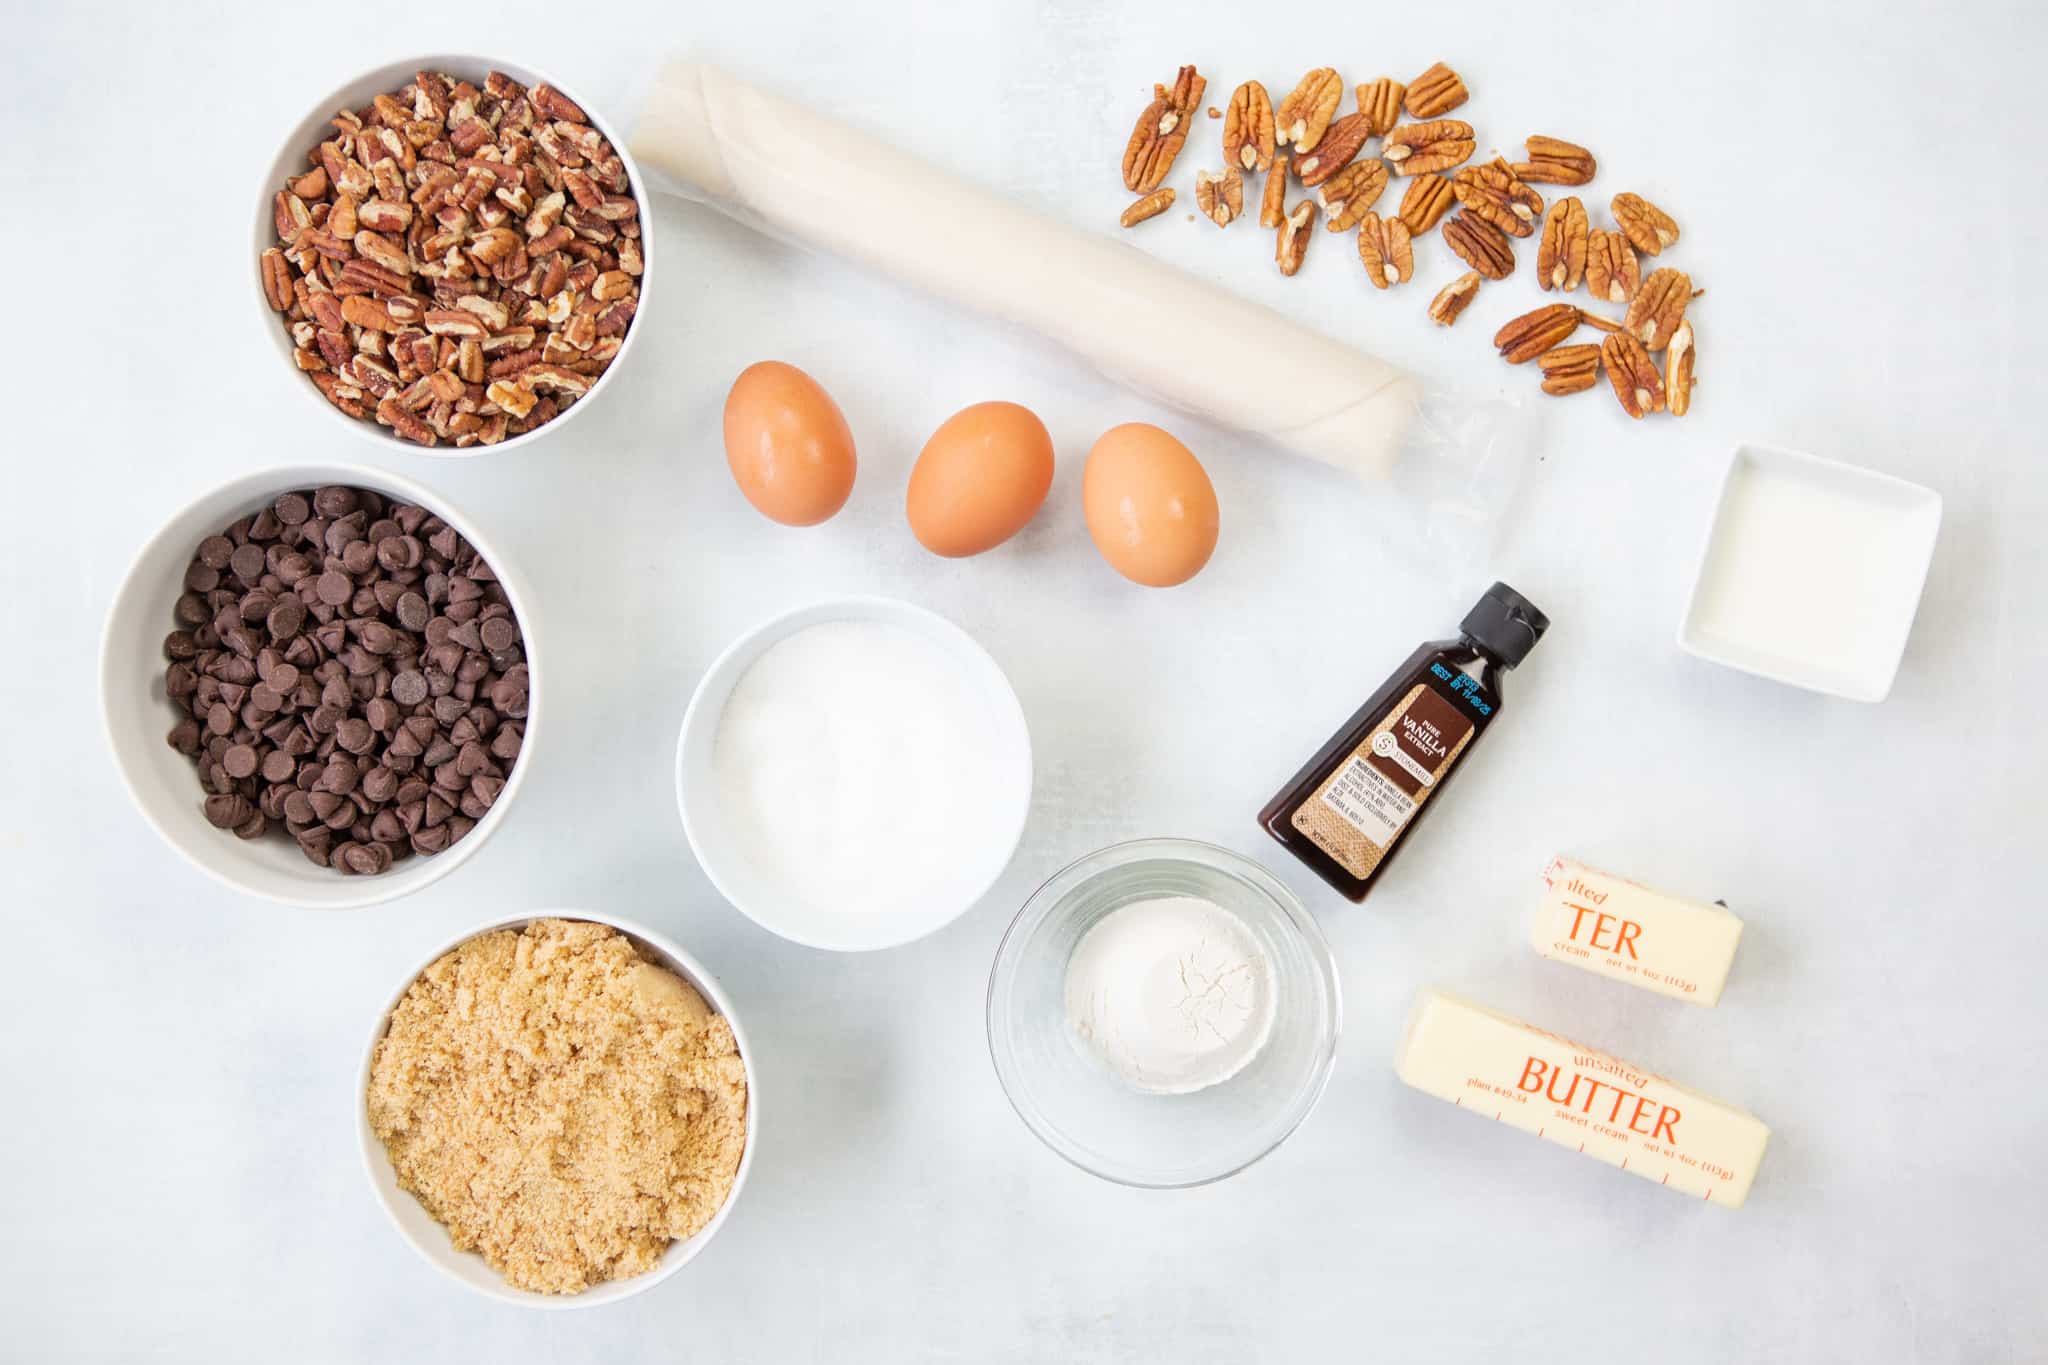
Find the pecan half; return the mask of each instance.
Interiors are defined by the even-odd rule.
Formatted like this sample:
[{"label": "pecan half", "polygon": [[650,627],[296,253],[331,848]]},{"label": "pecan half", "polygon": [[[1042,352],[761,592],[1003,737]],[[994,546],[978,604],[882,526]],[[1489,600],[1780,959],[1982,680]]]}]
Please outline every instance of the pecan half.
[{"label": "pecan half", "polygon": [[1456,119],[1401,125],[1386,135],[1381,154],[1398,175],[1414,175],[1447,170],[1464,162],[1472,155],[1475,143],[1471,125]]},{"label": "pecan half", "polygon": [[1343,81],[1333,68],[1323,67],[1311,70],[1282,101],[1275,111],[1275,133],[1279,145],[1294,145],[1299,155],[1315,148],[1334,117],[1343,93]]},{"label": "pecan half", "polygon": [[1363,217],[1358,234],[1358,252],[1369,282],[1382,291],[1394,284],[1407,282],[1412,278],[1414,265],[1410,235],[1406,225],[1397,215],[1383,219],[1369,211]]},{"label": "pecan half", "polygon": [[1126,147],[1122,167],[1125,188],[1138,193],[1149,193],[1159,187],[1185,142],[1191,118],[1206,87],[1206,81],[1192,64],[1181,67],[1172,88],[1154,84],[1154,99],[1139,116]]},{"label": "pecan half", "polygon": [[259,259],[262,283],[266,300],[272,309],[281,313],[289,311],[294,305],[295,295],[290,269],[280,248],[270,246],[261,253]]},{"label": "pecan half", "polygon": [[1566,197],[1553,204],[1545,217],[1538,255],[1538,286],[1546,291],[1572,292],[1578,288],[1585,274],[1589,232],[1587,218],[1582,202],[1576,197]]},{"label": "pecan half", "polygon": [[1640,420],[1645,414],[1663,411],[1665,404],[1665,389],[1654,360],[1634,336],[1624,333],[1608,335],[1601,345],[1602,361],[1618,402],[1631,418]]},{"label": "pecan half", "polygon": [[1624,327],[1651,351],[1664,350],[1681,323],[1692,294],[1691,280],[1685,272],[1669,268],[1659,268],[1643,281],[1625,316]]},{"label": "pecan half", "polygon": [[1165,212],[1175,202],[1176,192],[1172,187],[1165,187],[1141,197],[1126,208],[1120,216],[1120,225],[1129,228]]},{"label": "pecan half", "polygon": [[1356,96],[1360,113],[1367,117],[1373,136],[1383,136],[1398,123],[1407,86],[1386,76],[1356,87]]},{"label": "pecan half", "polygon": [[1283,276],[1294,276],[1302,266],[1312,233],[1312,225],[1318,209],[1313,200],[1304,198],[1285,214],[1277,231],[1275,259]]},{"label": "pecan half", "polygon": [[1492,342],[1510,365],[1524,363],[1560,345],[1577,330],[1581,319],[1580,310],[1572,304],[1560,303],[1540,307],[1509,321],[1496,332]]},{"label": "pecan half", "polygon": [[1428,316],[1440,326],[1451,327],[1476,296],[1481,283],[1481,274],[1476,270],[1467,272],[1438,292],[1428,307]]},{"label": "pecan half", "polygon": [[1235,165],[1220,172],[1197,170],[1195,177],[1195,196],[1198,209],[1219,227],[1226,227],[1243,212],[1243,174]]},{"label": "pecan half", "polygon": [[1537,363],[1544,376],[1540,385],[1545,394],[1566,395],[1587,390],[1596,385],[1601,365],[1601,347],[1592,343],[1557,347],[1538,356]]},{"label": "pecan half", "polygon": [[1405,99],[1405,107],[1410,117],[1418,119],[1433,119],[1465,103],[1470,96],[1462,80],[1454,70],[1439,61],[1408,83]]},{"label": "pecan half", "polygon": [[1399,215],[1408,226],[1412,236],[1421,236],[1435,226],[1453,204],[1455,197],[1450,180],[1436,173],[1427,173],[1413,178],[1404,194]]},{"label": "pecan half", "polygon": [[1679,240],[1680,230],[1669,214],[1633,192],[1615,195],[1610,206],[1614,217],[1631,244],[1645,255],[1655,256]]},{"label": "pecan half", "polygon": [[1525,181],[1576,186],[1587,184],[1596,174],[1597,162],[1586,148],[1562,140],[1541,135],[1531,135],[1526,142],[1529,160],[1514,165],[1515,173]]},{"label": "pecan half", "polygon": [[1375,158],[1354,161],[1326,181],[1320,191],[1329,231],[1344,231],[1356,226],[1374,206],[1384,190],[1389,178],[1385,164]]},{"label": "pecan half", "polygon": [[1246,171],[1264,171],[1271,166],[1275,152],[1275,121],[1268,91],[1256,80],[1243,83],[1234,91],[1224,113],[1223,146],[1225,162]]},{"label": "pecan half", "polygon": [[1260,222],[1262,227],[1278,228],[1286,215],[1285,199],[1289,169],[1289,157],[1277,156],[1267,174],[1261,199]]},{"label": "pecan half", "polygon": [[1453,189],[1466,211],[1486,220],[1516,238],[1530,236],[1544,212],[1544,203],[1539,193],[1519,180],[1504,160],[1496,158],[1492,163],[1465,167],[1453,178]]},{"label": "pecan half", "polygon": [[1297,157],[1296,168],[1297,176],[1306,188],[1322,184],[1350,163],[1371,135],[1368,118],[1362,113],[1354,113],[1331,123],[1312,151]]},{"label": "pecan half", "polygon": [[1682,417],[1689,411],[1691,393],[1695,380],[1696,349],[1692,323],[1688,320],[1680,323],[1672,336],[1666,358],[1666,379],[1668,410],[1673,416]]},{"label": "pecan half", "polygon": [[1461,213],[1445,223],[1442,229],[1443,239],[1459,257],[1480,274],[1495,280],[1504,279],[1513,272],[1515,265],[1510,239],[1493,225],[1466,213]]},{"label": "pecan half", "polygon": [[1622,233],[1595,228],[1588,233],[1586,279],[1589,290],[1596,299],[1611,303],[1625,303],[1633,298],[1640,284],[1639,265],[1627,239]]}]

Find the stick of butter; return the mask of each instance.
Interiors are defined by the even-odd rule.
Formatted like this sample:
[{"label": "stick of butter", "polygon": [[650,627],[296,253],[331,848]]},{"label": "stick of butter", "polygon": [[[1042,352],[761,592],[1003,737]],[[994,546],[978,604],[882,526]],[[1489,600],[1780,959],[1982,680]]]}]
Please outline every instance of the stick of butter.
[{"label": "stick of butter", "polygon": [[1424,990],[1413,1009],[1397,1055],[1396,1072],[1409,1086],[1685,1193],[1733,1208],[1743,1204],[1767,1144],[1770,1130],[1751,1114],[1599,1051],[1442,992]]},{"label": "stick of butter", "polygon": [[1738,917],[1720,906],[1670,896],[1561,857],[1553,859],[1543,875],[1546,889],[1532,932],[1533,947],[1544,957],[1708,1008],[1718,1002],[1744,926]]}]

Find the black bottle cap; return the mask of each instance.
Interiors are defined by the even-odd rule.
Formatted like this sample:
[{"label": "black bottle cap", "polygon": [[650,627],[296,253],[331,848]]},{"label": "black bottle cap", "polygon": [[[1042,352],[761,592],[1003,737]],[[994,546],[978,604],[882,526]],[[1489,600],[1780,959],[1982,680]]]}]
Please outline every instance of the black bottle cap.
[{"label": "black bottle cap", "polygon": [[1504,583],[1495,582],[1461,621],[1460,630],[1508,669],[1518,665],[1534,647],[1550,624],[1546,615],[1531,602]]}]

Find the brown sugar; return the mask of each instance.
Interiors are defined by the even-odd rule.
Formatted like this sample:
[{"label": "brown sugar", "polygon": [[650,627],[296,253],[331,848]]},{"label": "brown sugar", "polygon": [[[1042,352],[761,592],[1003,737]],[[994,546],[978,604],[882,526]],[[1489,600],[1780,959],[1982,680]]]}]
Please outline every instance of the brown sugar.
[{"label": "brown sugar", "polygon": [[732,1189],[745,1141],[748,1098],[744,1066],[729,1024],[677,975],[642,958],[625,935],[595,923],[548,920],[474,937],[438,959],[407,990],[373,1056],[367,1102],[371,1126],[387,1150],[400,1184],[446,1227],[457,1250],[476,1250],[516,1288],[566,1295],[653,1269],[673,1239],[687,1238],[710,1222]]}]

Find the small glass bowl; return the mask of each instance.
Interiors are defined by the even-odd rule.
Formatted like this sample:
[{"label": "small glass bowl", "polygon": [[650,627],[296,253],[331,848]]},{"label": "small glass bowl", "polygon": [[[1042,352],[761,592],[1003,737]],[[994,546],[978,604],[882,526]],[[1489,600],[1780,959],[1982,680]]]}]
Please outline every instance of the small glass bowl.
[{"label": "small glass bowl", "polygon": [[[1318,926],[1296,897],[1259,865],[1226,849],[1190,840],[1159,838],[1117,844],[1088,855],[1054,875],[1028,900],[1005,935],[991,973],[986,1009],[991,1058],[1005,1094],[1028,1128],[1064,1159],[1101,1178],[1141,1188],[1187,1188],[1227,1178],[1271,1152],[1304,1122],[1326,1089],[1341,1027],[1341,998],[1333,959]],[[1268,1042],[1247,1066],[1224,1082],[1185,1095],[1133,1091],[1085,1052],[1067,1021],[1063,993],[1068,962],[1079,940],[1103,917],[1126,904],[1164,896],[1188,896],[1211,901],[1239,917],[1265,950],[1277,1012]]]}]

